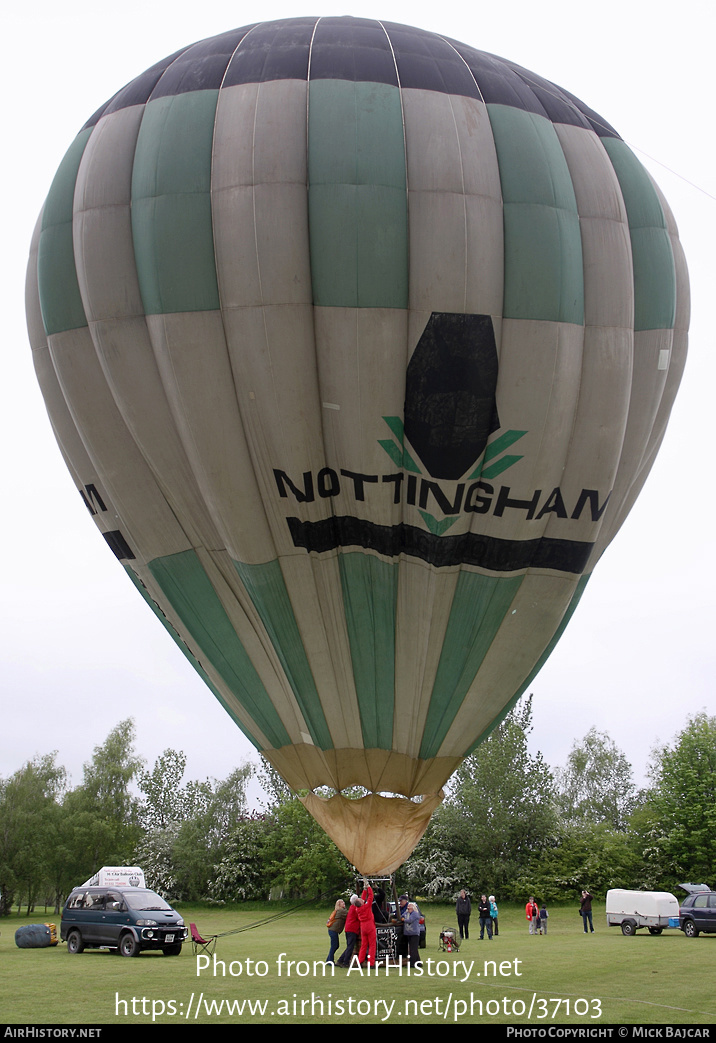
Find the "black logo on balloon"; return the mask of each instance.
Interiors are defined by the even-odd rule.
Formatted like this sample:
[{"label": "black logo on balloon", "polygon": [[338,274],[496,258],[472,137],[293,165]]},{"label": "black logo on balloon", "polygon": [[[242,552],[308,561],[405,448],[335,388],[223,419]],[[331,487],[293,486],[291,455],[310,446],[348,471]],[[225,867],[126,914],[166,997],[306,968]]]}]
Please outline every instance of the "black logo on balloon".
[{"label": "black logo on balloon", "polygon": [[498,358],[491,316],[445,313],[432,313],[407,368],[404,420],[404,434],[429,474],[437,479],[458,480],[482,454],[489,438],[500,426],[495,397],[498,372]]},{"label": "black logo on balloon", "polygon": [[[506,454],[505,450],[524,435],[525,431],[508,430],[488,444],[488,439],[500,426],[496,400],[498,369],[497,350],[491,316],[486,315],[447,313],[432,313],[413,354],[407,370],[404,417],[383,417],[395,438],[378,440],[381,446],[398,466],[409,472],[451,482],[461,479],[469,470],[468,481],[494,477],[520,460],[523,456]],[[451,508],[438,485],[427,482],[442,511],[439,517],[425,509],[426,503],[421,503],[419,512],[428,530],[438,536],[446,532],[457,519],[460,505],[455,499]]]}]

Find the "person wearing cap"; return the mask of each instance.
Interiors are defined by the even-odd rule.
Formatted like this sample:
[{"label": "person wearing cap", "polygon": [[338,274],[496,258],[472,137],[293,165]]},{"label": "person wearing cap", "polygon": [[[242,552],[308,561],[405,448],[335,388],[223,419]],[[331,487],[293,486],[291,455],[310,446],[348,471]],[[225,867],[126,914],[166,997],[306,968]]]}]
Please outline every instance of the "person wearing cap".
[{"label": "person wearing cap", "polygon": [[[409,957],[409,949],[408,938],[402,930],[398,935],[397,944],[397,954],[401,959]],[[397,922],[402,922],[408,906],[409,898],[407,894],[401,894],[398,899],[398,906],[396,912],[396,916]]]}]

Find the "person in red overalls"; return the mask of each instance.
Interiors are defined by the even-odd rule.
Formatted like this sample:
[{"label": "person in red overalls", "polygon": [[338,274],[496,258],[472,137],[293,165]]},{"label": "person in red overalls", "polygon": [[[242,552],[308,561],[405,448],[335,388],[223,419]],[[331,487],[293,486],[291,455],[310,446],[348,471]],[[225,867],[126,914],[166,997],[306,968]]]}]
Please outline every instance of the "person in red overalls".
[{"label": "person in red overalls", "polygon": [[359,955],[359,964],[363,964],[367,952],[369,968],[375,966],[377,942],[377,935],[372,906],[374,898],[372,889],[367,883],[361,897],[363,904],[357,908],[357,914],[361,929],[361,943]]},{"label": "person in red overalls", "polygon": [[535,935],[539,933],[538,929],[539,919],[539,909],[535,902],[534,897],[530,896],[525,908],[526,917],[528,924],[529,935]]}]

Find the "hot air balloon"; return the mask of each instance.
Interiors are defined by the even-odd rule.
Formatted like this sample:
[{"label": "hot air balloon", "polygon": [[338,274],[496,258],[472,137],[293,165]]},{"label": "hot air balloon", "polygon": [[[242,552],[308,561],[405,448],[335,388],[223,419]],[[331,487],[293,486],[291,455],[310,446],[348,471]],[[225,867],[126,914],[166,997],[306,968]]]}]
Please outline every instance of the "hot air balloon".
[{"label": "hot air balloon", "polygon": [[[86,507],[131,580],[238,726],[294,789],[308,791],[307,806],[354,865],[365,874],[395,869],[418,843],[449,776],[523,693],[560,637],[597,562],[639,493],[662,439],[685,360],[688,318],[687,274],[674,222],[660,191],[613,128],[573,96],[533,72],[435,33],[364,18],[328,17],[259,22],[180,50],[133,80],[91,117],[70,147],[52,184],[34,238],[28,276],[28,322],[36,368],[57,440]],[[341,793],[353,786],[368,793],[358,801]]]}]

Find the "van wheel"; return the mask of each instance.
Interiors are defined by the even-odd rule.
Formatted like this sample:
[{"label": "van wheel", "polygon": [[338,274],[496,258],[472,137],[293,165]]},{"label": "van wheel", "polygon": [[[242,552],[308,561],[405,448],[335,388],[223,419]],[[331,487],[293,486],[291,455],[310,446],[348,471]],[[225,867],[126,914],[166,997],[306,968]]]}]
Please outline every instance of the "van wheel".
[{"label": "van wheel", "polygon": [[84,944],[82,940],[80,932],[76,930],[72,930],[67,937],[67,949],[69,954],[79,954],[83,952],[84,948]]},{"label": "van wheel", "polygon": [[180,955],[182,948],[182,944],[175,944],[177,945],[166,946],[162,951],[165,956],[176,956]]},{"label": "van wheel", "polygon": [[695,922],[692,920],[686,920],[683,927],[683,932],[687,938],[695,938],[699,936],[699,931],[696,926]]},{"label": "van wheel", "polygon": [[622,922],[621,927],[622,934],[626,936],[633,936],[636,931],[636,926],[633,920],[626,920]]},{"label": "van wheel", "polygon": [[138,956],[140,951],[139,944],[131,933],[126,933],[121,937],[119,948],[120,954],[124,957],[134,957]]},{"label": "van wheel", "polygon": [[649,927],[649,933],[656,936],[661,935],[663,929],[660,927]]}]

